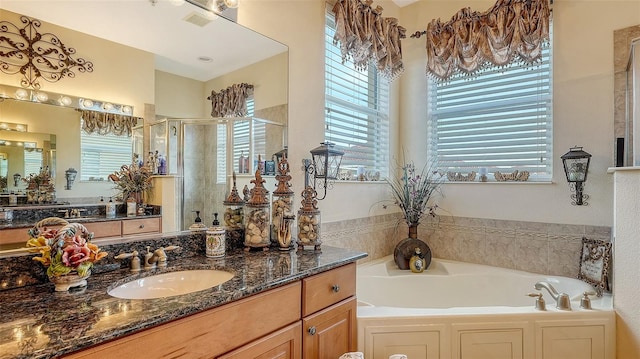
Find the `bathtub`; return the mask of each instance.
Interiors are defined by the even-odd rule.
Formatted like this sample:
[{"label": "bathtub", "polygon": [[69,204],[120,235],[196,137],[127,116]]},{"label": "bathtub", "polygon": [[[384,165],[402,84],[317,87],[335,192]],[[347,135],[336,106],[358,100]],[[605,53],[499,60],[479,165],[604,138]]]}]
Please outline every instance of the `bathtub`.
[{"label": "bathtub", "polygon": [[[591,297],[592,310],[580,308],[580,299],[585,291],[594,291],[593,287],[577,279],[537,274],[482,265],[438,259],[433,260],[428,270],[422,273],[397,270],[391,255],[384,258],[359,265],[357,269],[357,294],[358,348],[369,359],[386,358],[395,353],[407,354],[409,359],[420,358],[460,358],[469,359],[502,358],[615,359],[615,314],[611,295],[606,293],[601,297]],[[559,292],[567,293],[571,299],[571,311],[557,309],[555,300],[543,288],[543,297],[546,303],[546,311],[535,310],[535,299],[526,294],[537,292],[533,285],[539,281],[547,281]]]}]

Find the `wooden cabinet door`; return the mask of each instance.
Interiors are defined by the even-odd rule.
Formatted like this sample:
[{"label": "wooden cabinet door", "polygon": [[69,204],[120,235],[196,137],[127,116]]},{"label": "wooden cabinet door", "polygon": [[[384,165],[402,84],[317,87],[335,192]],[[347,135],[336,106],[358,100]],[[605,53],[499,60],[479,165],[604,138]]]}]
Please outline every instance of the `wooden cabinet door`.
[{"label": "wooden cabinet door", "polygon": [[299,321],[291,325],[268,335],[262,338],[241,347],[229,353],[218,357],[218,359],[243,359],[247,358],[262,359],[298,359],[301,357],[302,323]]},{"label": "wooden cabinet door", "polygon": [[352,297],[307,317],[303,318],[303,358],[311,359],[339,358],[343,353],[356,351],[357,347],[356,309],[357,307],[355,297]]}]

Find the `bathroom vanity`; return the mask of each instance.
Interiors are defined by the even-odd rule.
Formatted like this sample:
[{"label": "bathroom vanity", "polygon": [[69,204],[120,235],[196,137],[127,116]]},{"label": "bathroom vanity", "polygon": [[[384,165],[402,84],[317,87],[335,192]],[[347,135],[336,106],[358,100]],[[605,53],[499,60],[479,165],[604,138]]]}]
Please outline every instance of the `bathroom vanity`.
[{"label": "bathroom vanity", "polygon": [[[87,288],[67,293],[54,293],[52,284],[47,283],[4,291],[0,291],[4,324],[0,324],[0,352],[3,358],[46,358],[62,356],[70,358],[109,357],[160,357],[169,353],[173,356],[222,358],[244,358],[277,353],[284,358],[324,358],[337,357],[344,352],[356,350],[356,337],[355,260],[366,257],[365,253],[326,246],[320,251],[259,251],[245,252],[240,249],[228,251],[225,257],[218,259],[207,258],[202,254],[184,257],[175,251],[169,252],[168,268],[134,274],[122,263],[123,268],[91,276]],[[234,273],[233,278],[211,289],[172,297],[140,300],[121,299],[110,296],[106,291],[132,279],[170,271],[192,269],[217,269]],[[183,246],[184,255],[201,251],[198,235],[191,235],[193,242],[166,240],[161,245],[175,244]]]}]

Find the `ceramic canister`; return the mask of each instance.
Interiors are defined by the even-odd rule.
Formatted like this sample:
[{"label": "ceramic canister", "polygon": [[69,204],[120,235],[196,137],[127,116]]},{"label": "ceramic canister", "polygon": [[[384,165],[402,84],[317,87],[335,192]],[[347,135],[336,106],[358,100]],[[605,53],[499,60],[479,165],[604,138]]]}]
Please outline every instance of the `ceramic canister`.
[{"label": "ceramic canister", "polygon": [[225,229],[219,225],[215,225],[206,230],[206,256],[212,258],[221,257],[225,255],[226,240]]}]

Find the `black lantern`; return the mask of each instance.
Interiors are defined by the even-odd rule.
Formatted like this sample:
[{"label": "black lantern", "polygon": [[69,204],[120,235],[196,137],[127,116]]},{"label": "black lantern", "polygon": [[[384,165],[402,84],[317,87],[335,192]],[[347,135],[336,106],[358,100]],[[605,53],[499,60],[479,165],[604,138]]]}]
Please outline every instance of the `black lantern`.
[{"label": "black lantern", "polygon": [[13,175],[14,185],[16,187],[18,186],[22,176],[20,175],[22,174],[16,173]]},{"label": "black lantern", "polygon": [[340,166],[344,152],[334,148],[335,145],[329,142],[323,142],[320,146],[310,151],[312,158],[312,162],[308,160],[304,160],[305,170],[307,174],[305,177],[305,187],[309,186],[310,181],[309,176],[312,176],[313,180],[313,188],[316,189],[316,181],[321,180],[324,191],[324,195],[317,200],[323,200],[326,196],[327,187],[330,181],[337,180]]},{"label": "black lantern", "polygon": [[273,154],[273,158],[274,156],[275,158],[276,167],[278,163],[279,164],[283,157],[284,158],[288,158],[288,150],[287,146],[283,146],[285,147],[281,150]]},{"label": "black lantern", "polygon": [[65,189],[67,190],[71,190],[73,183],[75,180],[77,175],[77,171],[73,168],[70,168],[65,171],[65,178],[67,183],[66,184]]},{"label": "black lantern", "polygon": [[586,182],[590,160],[592,155],[582,150],[582,147],[572,147],[569,152],[561,156],[563,162],[566,178],[575,194],[571,194],[571,198],[575,201],[571,204],[578,205],[588,205],[585,201],[590,197],[583,194],[583,183]]}]

